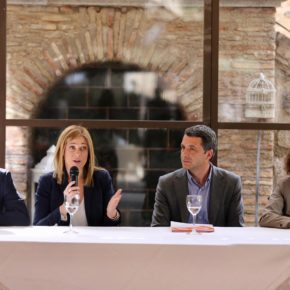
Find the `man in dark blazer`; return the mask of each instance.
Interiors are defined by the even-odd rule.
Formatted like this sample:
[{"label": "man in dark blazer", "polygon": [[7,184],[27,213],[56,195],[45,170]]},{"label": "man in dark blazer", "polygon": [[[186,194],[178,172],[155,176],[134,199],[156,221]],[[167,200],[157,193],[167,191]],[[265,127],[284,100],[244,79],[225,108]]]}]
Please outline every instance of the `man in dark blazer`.
[{"label": "man in dark blazer", "polygon": [[215,132],[210,128],[204,125],[198,125],[186,129],[181,144],[181,156],[182,168],[160,177],[156,191],[154,208],[151,226],[170,226],[170,221],[182,222],[186,223],[190,221],[190,215],[186,206],[186,196],[189,194],[201,194],[203,197],[203,203],[201,211],[197,214],[197,223],[207,223],[222,227],[238,227],[243,226],[244,222],[243,213],[243,205],[241,191],[241,182],[240,177],[233,173],[217,167],[213,165],[210,161],[216,150],[217,144]]},{"label": "man in dark blazer", "polygon": [[26,226],[30,224],[30,220],[26,206],[23,199],[20,198],[16,190],[12,180],[11,174],[9,171],[0,168],[0,226]]}]

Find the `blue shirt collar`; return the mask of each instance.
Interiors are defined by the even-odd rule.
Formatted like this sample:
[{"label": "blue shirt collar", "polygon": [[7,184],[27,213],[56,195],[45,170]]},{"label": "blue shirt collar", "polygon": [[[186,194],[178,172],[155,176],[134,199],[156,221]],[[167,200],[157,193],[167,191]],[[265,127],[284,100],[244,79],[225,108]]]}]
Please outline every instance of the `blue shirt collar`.
[{"label": "blue shirt collar", "polygon": [[[190,183],[192,182],[193,183],[200,188],[202,187],[199,184],[190,173],[188,169],[187,171],[187,176]],[[211,181],[212,173],[212,167],[213,167],[211,163],[210,164],[210,170],[206,181],[204,185],[203,186],[203,187],[207,185],[209,181],[210,182]]]}]

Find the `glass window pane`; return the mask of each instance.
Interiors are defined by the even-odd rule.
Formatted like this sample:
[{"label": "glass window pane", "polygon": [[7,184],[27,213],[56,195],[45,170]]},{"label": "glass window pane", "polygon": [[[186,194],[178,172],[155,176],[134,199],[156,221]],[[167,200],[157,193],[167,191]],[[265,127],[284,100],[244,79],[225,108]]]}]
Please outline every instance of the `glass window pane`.
[{"label": "glass window pane", "polygon": [[290,147],[289,143],[290,131],[273,131],[239,130],[220,130],[218,137],[218,165],[241,176],[242,184],[242,192],[245,209],[245,217],[246,225],[255,225],[271,193],[278,180],[286,174],[284,170],[284,159]]},{"label": "glass window pane", "polygon": [[[120,208],[123,215],[122,225],[126,226],[149,226],[151,222],[151,218],[153,207],[156,187],[159,177],[164,174],[174,170],[180,166],[179,150],[181,141],[183,134],[183,130],[155,129],[116,129],[112,130],[96,129],[89,129],[93,140],[98,165],[103,167],[108,170],[112,178],[114,189],[123,188],[122,200],[120,204]],[[54,151],[53,144],[55,146],[60,132],[64,129],[47,128],[7,127],[6,138],[6,167],[11,170],[18,190],[26,196],[28,205],[33,215],[34,205],[34,192],[40,176],[45,173],[53,170],[53,161]],[[154,143],[150,141],[154,139]]]},{"label": "glass window pane", "polygon": [[[90,129],[95,147],[95,151],[99,164],[107,169],[111,175],[115,189],[122,187],[124,191],[120,208],[124,217],[122,225],[133,226],[146,226],[150,224],[154,201],[156,186],[160,176],[181,167],[179,150],[184,130],[152,129],[126,129],[110,130]],[[241,176],[242,184],[242,192],[245,208],[245,220],[247,226],[255,225],[268,199],[279,179],[286,175],[284,168],[284,159],[289,149],[290,131],[228,130],[220,130],[218,137],[218,166],[231,171]],[[7,127],[6,138],[6,168],[11,170],[18,191],[26,196],[29,208],[33,210],[31,199],[40,175],[52,169],[53,148],[50,147],[55,144],[61,129],[48,128]]]},{"label": "glass window pane", "polygon": [[173,5],[166,1],[161,2],[137,1],[135,5],[125,6],[122,1],[114,1],[114,5],[104,6],[103,1],[93,3],[89,6],[81,2],[57,1],[46,5],[37,1],[30,1],[28,6],[25,1],[7,2],[7,89],[6,118],[11,119],[49,118],[76,119],[167,120],[171,121],[180,120],[202,121],[203,69],[203,1],[194,1],[184,4],[177,2]]},{"label": "glass window pane", "polygon": [[274,2],[268,1],[266,6],[262,7],[255,1],[244,3],[242,1],[234,7],[222,6],[220,10],[219,57],[219,115],[218,117],[220,122],[271,122],[288,123],[290,119],[288,109],[290,89],[289,64],[289,57],[286,52],[290,47],[289,32],[285,29],[277,32],[278,25],[275,24],[278,19]]}]

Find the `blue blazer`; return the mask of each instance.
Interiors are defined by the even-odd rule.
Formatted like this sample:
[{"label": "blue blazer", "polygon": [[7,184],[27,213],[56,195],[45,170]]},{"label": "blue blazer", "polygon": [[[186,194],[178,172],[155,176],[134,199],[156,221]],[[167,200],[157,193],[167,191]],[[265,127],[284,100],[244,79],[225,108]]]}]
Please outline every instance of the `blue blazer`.
[{"label": "blue blazer", "polygon": [[[67,221],[62,221],[59,207],[64,201],[63,193],[68,183],[68,178],[65,176],[62,184],[58,184],[56,178],[53,177],[53,172],[46,174],[41,177],[36,191],[35,204],[35,212],[33,224],[36,225],[40,225],[51,226],[56,224],[59,225],[69,225],[69,214]],[[109,219],[106,214],[107,205],[114,193],[111,178],[109,174],[105,169],[95,170],[93,177],[93,186],[84,186],[84,193],[85,209],[88,226],[117,226],[120,222],[120,218],[116,221]]]},{"label": "blue blazer", "polygon": [[[212,165],[212,173],[209,197],[208,212],[209,223],[221,227],[240,227],[244,225],[243,208],[243,204],[241,190],[241,181],[240,177],[233,173]],[[186,196],[188,193],[188,182],[186,170],[182,168],[160,177],[157,187],[151,226],[170,226],[170,221],[174,221],[188,223],[189,213],[186,206]]]},{"label": "blue blazer", "polygon": [[16,190],[12,180],[11,173],[4,169],[0,169],[0,226],[26,226],[30,224],[30,219],[24,200],[20,198]]}]

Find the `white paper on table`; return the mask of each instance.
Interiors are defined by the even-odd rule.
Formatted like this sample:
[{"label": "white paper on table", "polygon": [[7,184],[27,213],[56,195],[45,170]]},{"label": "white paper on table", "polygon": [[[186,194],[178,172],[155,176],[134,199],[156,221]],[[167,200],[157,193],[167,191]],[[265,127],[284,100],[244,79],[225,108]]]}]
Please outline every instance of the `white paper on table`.
[{"label": "white paper on table", "polygon": [[193,229],[197,232],[213,232],[214,230],[214,226],[211,224],[197,224],[193,225],[188,223],[184,223],[172,221],[170,223],[171,231],[174,232],[189,232],[193,231]]},{"label": "white paper on table", "polygon": [[188,223],[184,223],[172,221],[170,223],[171,231],[174,232],[192,232],[193,228],[193,225]]}]

